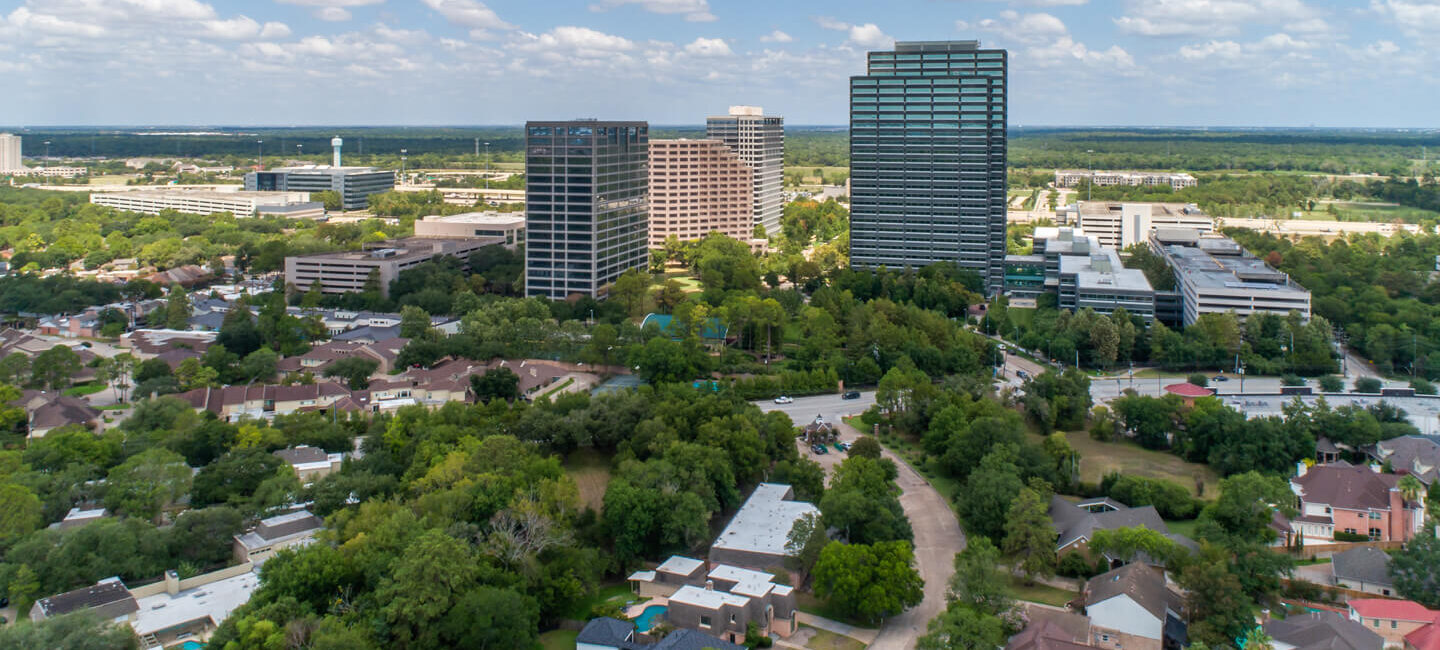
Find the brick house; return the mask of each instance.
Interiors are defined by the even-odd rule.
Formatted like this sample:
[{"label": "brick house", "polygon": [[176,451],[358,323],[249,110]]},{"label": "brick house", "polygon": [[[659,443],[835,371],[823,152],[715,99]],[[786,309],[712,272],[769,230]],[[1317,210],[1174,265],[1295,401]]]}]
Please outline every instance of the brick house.
[{"label": "brick house", "polygon": [[1383,638],[1386,646],[1401,646],[1405,644],[1407,636],[1425,629],[1433,629],[1440,611],[1431,610],[1415,602],[1406,600],[1372,599],[1353,599],[1348,602],[1350,620],[1360,623]]},{"label": "brick house", "polygon": [[1298,515],[1291,520],[1292,531],[1309,542],[1332,543],[1340,532],[1365,536],[1374,541],[1408,541],[1418,532],[1423,522],[1423,502],[1407,502],[1397,487],[1400,475],[1383,474],[1366,467],[1341,464],[1311,466],[1297,465],[1297,476],[1289,482],[1298,499]]}]

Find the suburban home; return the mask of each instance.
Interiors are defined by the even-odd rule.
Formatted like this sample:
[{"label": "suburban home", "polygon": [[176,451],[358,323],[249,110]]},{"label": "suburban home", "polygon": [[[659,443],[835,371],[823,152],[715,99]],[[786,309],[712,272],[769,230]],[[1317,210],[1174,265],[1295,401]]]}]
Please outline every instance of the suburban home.
[{"label": "suburban home", "polygon": [[99,581],[96,585],[78,589],[38,600],[32,605],[29,615],[30,621],[38,621],[79,611],[88,611],[100,619],[122,622],[139,609],[135,599],[117,576]]},{"label": "suburban home", "polygon": [[1094,577],[1085,584],[1080,600],[1091,623],[1091,643],[1094,647],[1114,648],[1128,650],[1178,650],[1186,646],[1187,632],[1182,613],[1182,598],[1168,587],[1162,570],[1137,562]]},{"label": "suburban home", "polygon": [[129,624],[141,641],[141,648],[180,647],[173,645],[185,640],[204,642],[232,612],[247,602],[258,586],[259,580],[253,564],[243,563],[210,573],[182,580],[175,570],[166,571],[162,582],[130,590],[138,605],[137,611],[130,617]]},{"label": "suburban home", "polygon": [[1091,627],[1089,618],[1078,614],[1027,605],[1025,613],[1028,623],[1024,629],[1010,638],[1005,646],[1005,650],[1077,650],[1090,647]]},{"label": "suburban home", "polygon": [[1358,622],[1351,620],[1336,612],[1314,611],[1293,614],[1284,619],[1270,620],[1264,623],[1263,629],[1271,637],[1273,650],[1381,650],[1384,644],[1382,637]]},{"label": "suburban home", "polygon": [[323,520],[309,512],[303,510],[262,520],[253,530],[234,536],[233,553],[236,561],[242,563],[248,562],[258,565],[262,563],[278,551],[289,547],[309,544],[313,539],[315,534],[323,527]]},{"label": "suburban home", "polygon": [[1374,548],[1361,546],[1344,551],[1333,555],[1331,566],[1334,586],[1382,596],[1393,596],[1394,592],[1393,580],[1389,574],[1390,556],[1383,551]]},{"label": "suburban home", "polygon": [[744,650],[745,646],[732,643],[692,630],[682,629],[671,632],[657,642],[637,637],[634,623],[607,617],[590,620],[576,637],[576,650]]},{"label": "suburban home", "polygon": [[50,528],[61,530],[66,530],[80,527],[106,517],[110,515],[104,507],[92,508],[85,508],[75,507],[70,509],[61,521],[51,524]]},{"label": "suburban home", "polygon": [[[1182,535],[1171,533],[1153,505],[1132,508],[1109,498],[1090,499],[1077,502],[1072,502],[1058,495],[1052,495],[1048,512],[1058,536],[1056,547],[1057,556],[1086,549],[1095,531],[1142,527],[1158,532],[1185,548],[1194,550],[1199,547],[1194,541]],[[1115,566],[1119,566],[1120,559],[1106,557]]]},{"label": "suburban home", "polygon": [[1429,624],[1405,635],[1404,650],[1440,650],[1440,614],[1437,614],[1436,618]]},{"label": "suburban home", "polygon": [[1440,438],[1432,436],[1408,435],[1379,442],[1367,449],[1367,454],[1378,464],[1389,464],[1390,469],[1397,474],[1411,474],[1427,487],[1433,485],[1440,473]]},{"label": "suburban home", "polygon": [[1423,502],[1408,502],[1397,487],[1400,477],[1393,474],[1383,474],[1368,467],[1337,464],[1308,467],[1301,463],[1297,465],[1297,476],[1289,482],[1298,499],[1298,515],[1291,520],[1291,529],[1308,543],[1335,543],[1337,533],[1362,536],[1373,541],[1408,541],[1419,531],[1423,523]]},{"label": "suburban home", "polygon": [[1405,600],[1375,599],[1353,599],[1348,602],[1349,610],[1349,619],[1359,623],[1382,637],[1386,646],[1404,646],[1407,642],[1406,636],[1430,628],[1420,639],[1429,641],[1435,633],[1434,628],[1440,615],[1440,610],[1431,610],[1413,601]]},{"label": "suburban home", "polygon": [[798,629],[796,598],[793,587],[775,583],[771,574],[723,564],[707,563],[692,558],[672,557],[655,570],[634,572],[629,578],[636,593],[653,598],[649,603],[666,605],[664,617],[674,627],[700,631],[734,643],[744,643],[747,626],[754,623],[763,635],[789,637]]},{"label": "suburban home", "polygon": [[327,453],[322,449],[305,445],[300,445],[295,447],[278,450],[272,453],[295,470],[297,477],[302,484],[308,484],[339,470],[344,458],[343,454],[337,453]]},{"label": "suburban home", "polygon": [[63,395],[59,392],[30,390],[24,390],[19,398],[9,404],[25,409],[27,416],[28,438],[41,438],[53,430],[68,426],[79,426],[98,434],[103,430],[102,412],[92,407],[85,399]]},{"label": "suburban home", "polygon": [[786,546],[788,536],[796,521],[809,514],[819,515],[819,509],[812,504],[794,500],[792,488],[788,485],[771,483],[760,483],[710,547],[709,559],[712,564],[727,564],[759,570],[782,566],[787,555]]}]

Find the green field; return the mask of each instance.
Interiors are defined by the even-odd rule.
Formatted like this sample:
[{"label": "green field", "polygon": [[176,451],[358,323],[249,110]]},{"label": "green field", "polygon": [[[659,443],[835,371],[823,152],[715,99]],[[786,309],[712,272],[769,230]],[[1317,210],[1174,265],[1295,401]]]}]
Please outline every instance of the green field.
[{"label": "green field", "polygon": [[855,639],[802,624],[800,630],[812,630],[813,634],[803,647],[813,650],[864,650],[865,644]]},{"label": "green field", "polygon": [[569,630],[553,630],[553,631],[542,633],[539,638],[541,646],[544,650],[574,650],[576,646],[577,631]]},{"label": "green field", "polygon": [[1057,607],[1063,607],[1077,596],[1077,593],[1037,583],[1029,586],[1023,584],[1023,579],[1012,575],[1006,589],[1007,595],[1016,600],[1040,603]]},{"label": "green field", "polygon": [[[1440,216],[1437,212],[1394,204],[1369,202],[1317,201],[1316,210],[1301,212],[1301,218],[1307,220],[1368,222],[1387,222],[1401,221],[1407,223],[1417,223],[1424,219],[1433,219]],[[1327,206],[1334,206],[1334,212],[1328,211]]]},{"label": "green field", "polygon": [[591,616],[591,611],[597,606],[603,604],[614,605],[623,609],[629,603],[639,600],[639,596],[633,593],[628,582],[621,582],[603,586],[592,596],[576,604],[568,614],[567,618],[582,621],[588,620]]},{"label": "green field", "polygon": [[602,509],[604,495],[610,479],[610,458],[590,447],[581,447],[570,453],[565,459],[564,468],[567,474],[576,482],[582,504],[598,512]]},{"label": "green field", "polygon": [[[1206,465],[1190,463],[1170,453],[1145,449],[1130,442],[1117,442],[1111,443],[1096,441],[1084,431],[1066,433],[1068,442],[1081,456],[1080,468],[1081,480],[1088,483],[1099,483],[1106,473],[1115,472],[1172,481],[1195,493],[1195,478],[1199,478],[1205,486],[1205,493],[1202,497],[1212,496],[1218,489],[1219,475]],[[1041,436],[1030,432],[1029,437],[1036,442],[1041,442]]]}]

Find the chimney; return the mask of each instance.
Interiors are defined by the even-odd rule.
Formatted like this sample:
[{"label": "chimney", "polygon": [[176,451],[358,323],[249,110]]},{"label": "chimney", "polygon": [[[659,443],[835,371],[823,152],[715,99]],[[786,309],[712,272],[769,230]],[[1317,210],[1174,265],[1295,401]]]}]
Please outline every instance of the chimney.
[{"label": "chimney", "polygon": [[177,571],[172,569],[165,572],[164,577],[166,591],[169,595],[173,596],[177,595],[180,590],[180,579]]},{"label": "chimney", "polygon": [[1398,488],[1390,488],[1389,495],[1390,512],[1388,521],[1389,539],[1395,541],[1405,541],[1405,536],[1407,513],[1404,502],[1404,498]]},{"label": "chimney", "polygon": [[712,580],[706,580],[705,587],[706,591],[713,591],[714,584]]},{"label": "chimney", "polygon": [[1302,461],[1298,461],[1296,464],[1296,476],[1297,478],[1305,476],[1309,467]]}]

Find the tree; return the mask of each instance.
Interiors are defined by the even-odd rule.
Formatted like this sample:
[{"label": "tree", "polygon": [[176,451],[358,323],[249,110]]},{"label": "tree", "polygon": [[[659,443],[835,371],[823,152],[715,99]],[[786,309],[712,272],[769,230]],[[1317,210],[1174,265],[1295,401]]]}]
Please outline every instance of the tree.
[{"label": "tree", "polygon": [[1048,505],[1035,490],[1028,487],[1020,490],[1010,506],[1004,527],[1006,531],[1003,547],[1006,554],[1018,560],[1018,567],[1025,576],[1028,584],[1033,584],[1035,576],[1049,577],[1054,574],[1056,563],[1055,541],[1057,534],[1047,513]]},{"label": "tree", "polygon": [[813,570],[814,590],[817,596],[828,601],[845,615],[872,622],[897,614],[922,602],[924,582],[913,566],[913,551],[908,541],[879,542],[873,545],[830,543],[821,552]]},{"label": "tree", "polygon": [[1427,533],[1416,537],[1401,551],[1393,555],[1389,570],[1398,592],[1403,596],[1432,609],[1440,609],[1440,543],[1434,535]]},{"label": "tree", "polygon": [[334,211],[338,211],[342,209],[342,197],[338,192],[327,190],[326,191],[312,192],[310,201],[321,202],[327,212]]},{"label": "tree", "polygon": [[638,318],[643,310],[644,298],[651,281],[650,276],[636,269],[631,269],[626,271],[617,278],[610,289],[610,297],[625,305],[625,312],[632,318]]},{"label": "tree", "polygon": [[132,516],[147,519],[157,519],[162,509],[176,502],[191,489],[192,473],[183,456],[164,448],[153,448],[135,455],[110,470],[107,476],[105,491],[105,504],[107,508]]},{"label": "tree", "polygon": [[523,648],[537,645],[540,612],[536,601],[511,589],[481,586],[463,594],[438,623],[438,634],[447,647],[484,649]]},{"label": "tree", "polygon": [[136,358],[129,353],[121,353],[107,359],[102,357],[97,368],[97,380],[105,382],[115,391],[119,402],[126,402],[127,391],[131,386],[131,378],[136,366]]},{"label": "tree", "polygon": [[1243,541],[1267,541],[1274,533],[1268,527],[1276,510],[1287,516],[1293,513],[1294,496],[1285,480],[1277,476],[1261,474],[1257,472],[1248,472],[1222,479],[1220,483],[1220,497],[1205,508],[1201,515],[1202,523],[1211,523],[1219,529],[1219,533]]},{"label": "tree", "polygon": [[1011,444],[998,445],[982,459],[980,467],[970,475],[961,494],[958,506],[960,518],[968,534],[972,536],[980,535],[995,539],[1002,539],[1004,534],[1004,524],[1007,520],[1011,503],[1024,486],[1014,461],[1016,448]]},{"label": "tree", "polygon": [[345,380],[350,390],[363,390],[368,386],[370,377],[375,373],[380,364],[377,360],[356,356],[350,356],[335,361],[324,368],[323,375],[327,377],[339,377]]},{"label": "tree", "polygon": [[1344,380],[1340,377],[1333,375],[1326,375],[1319,378],[1319,385],[1322,392],[1331,393],[1342,392],[1344,389]]},{"label": "tree", "polygon": [[40,527],[43,523],[43,506],[38,496],[28,488],[14,483],[0,484],[0,549],[5,549]]},{"label": "tree", "polygon": [[862,456],[847,458],[836,468],[830,485],[819,505],[826,526],[839,531],[847,542],[861,544],[912,539],[913,532],[896,495],[897,490],[893,482],[895,469],[889,460],[876,461]]},{"label": "tree", "polygon": [[420,307],[412,305],[404,305],[400,311],[401,318],[400,333],[401,338],[416,339],[424,338],[432,329],[430,314]]},{"label": "tree", "polygon": [[31,377],[30,358],[23,353],[13,352],[0,360],[0,383],[15,385],[21,385],[28,382]]},{"label": "tree", "polygon": [[279,354],[267,347],[262,347],[245,356],[239,365],[239,371],[242,378],[247,381],[265,382],[273,379],[277,373]]},{"label": "tree", "polygon": [[182,390],[191,390],[197,388],[218,386],[220,373],[214,368],[202,364],[199,358],[191,357],[181,361],[175,369],[175,378],[179,383]]},{"label": "tree", "polygon": [[486,403],[495,399],[501,399],[512,402],[520,397],[519,390],[519,376],[508,368],[500,367],[488,371],[482,375],[471,375],[469,381],[477,403]]},{"label": "tree", "polygon": [[786,560],[787,566],[800,572],[801,576],[808,576],[813,569],[822,551],[830,542],[821,518],[813,513],[807,513],[795,521],[787,535],[786,550]]},{"label": "tree", "polygon": [[1216,549],[1207,549],[1200,561],[1188,565],[1180,574],[1178,581],[1188,592],[1185,609],[1189,624],[1189,639],[1220,647],[1230,647],[1234,639],[1241,638],[1254,624],[1253,612],[1254,604],[1246,594],[1238,578],[1229,571],[1228,564]]},{"label": "tree", "polygon": [[228,544],[215,542],[228,540],[241,531],[244,521],[242,514],[236,509],[224,506],[187,510],[178,516],[168,535],[168,542],[172,556],[201,567],[224,563],[230,558],[232,551]]},{"label": "tree", "polygon": [[956,555],[954,561],[955,572],[950,581],[946,599],[957,606],[992,615],[998,615],[1009,610],[1013,604],[1006,591],[1008,579],[1000,569],[1001,552],[984,536],[970,538],[964,550]]},{"label": "tree", "polygon": [[1358,377],[1354,383],[1354,392],[1359,393],[1378,393],[1382,390],[1383,385],[1380,379],[1373,377]]},{"label": "tree", "polygon": [[1186,549],[1159,532],[1141,526],[1110,529],[1097,529],[1091,536],[1089,550],[1098,555],[1127,564],[1140,560],[1143,556],[1153,563],[1168,567],[1176,567],[1176,561],[1186,555]]},{"label": "tree", "polygon": [[129,625],[113,623],[85,611],[23,624],[12,624],[0,628],[0,647],[16,650],[48,650],[58,648],[70,650],[134,650],[139,647],[139,640]]},{"label": "tree", "polygon": [[851,445],[847,455],[851,457],[859,456],[869,458],[873,460],[879,460],[882,456],[882,449],[880,444],[874,437],[866,435],[859,438]]},{"label": "tree", "polygon": [[54,390],[60,390],[70,386],[73,376],[79,373],[83,365],[78,355],[66,345],[56,345],[36,355],[32,365],[32,386]]},{"label": "tree", "polygon": [[466,544],[436,529],[430,529],[420,534],[395,560],[389,575],[383,579],[376,592],[382,604],[381,613],[391,624],[391,635],[400,646],[435,645],[433,638],[438,632],[436,625],[457,603],[464,594],[474,588],[481,568]]},{"label": "tree", "polygon": [[999,617],[964,607],[953,605],[928,623],[926,635],[919,638],[916,647],[920,650],[993,650],[1004,646],[1011,632]]},{"label": "tree", "polygon": [[178,330],[187,330],[189,326],[189,319],[191,315],[191,307],[189,299],[183,288],[176,283],[170,287],[164,313],[164,326],[169,329]]},{"label": "tree", "polygon": [[283,464],[281,460],[264,448],[237,448],[228,452],[200,470],[194,477],[192,498],[194,505],[201,506],[220,504],[243,505],[259,488],[263,482],[276,474]]}]

